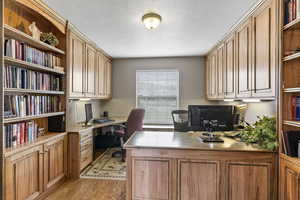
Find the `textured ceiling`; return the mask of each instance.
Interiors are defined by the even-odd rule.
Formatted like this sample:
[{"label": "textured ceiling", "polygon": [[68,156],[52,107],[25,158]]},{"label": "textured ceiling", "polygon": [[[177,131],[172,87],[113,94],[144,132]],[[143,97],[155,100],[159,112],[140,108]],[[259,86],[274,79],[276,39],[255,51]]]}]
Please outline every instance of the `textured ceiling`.
[{"label": "textured ceiling", "polygon": [[[135,57],[156,57],[179,56],[187,56],[202,55],[208,52],[213,46],[230,28],[234,24],[238,21],[257,0],[44,0],[49,6],[55,10],[62,16],[69,20],[100,47],[114,58]],[[142,15],[149,11],[157,11],[162,17],[162,24],[155,30],[147,30],[141,22]]]}]

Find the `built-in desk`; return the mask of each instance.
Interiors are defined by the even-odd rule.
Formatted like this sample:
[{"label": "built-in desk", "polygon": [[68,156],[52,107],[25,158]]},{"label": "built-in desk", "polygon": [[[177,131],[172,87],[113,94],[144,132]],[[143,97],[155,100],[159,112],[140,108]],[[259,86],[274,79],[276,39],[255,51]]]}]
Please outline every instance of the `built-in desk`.
[{"label": "built-in desk", "polygon": [[103,123],[96,123],[86,126],[80,124],[72,126],[68,128],[69,146],[69,176],[76,179],[80,177],[80,172],[94,160],[94,151],[95,131],[93,130],[114,125],[126,123],[127,118],[123,117],[115,117],[113,118],[109,118],[115,121]]},{"label": "built-in desk", "polygon": [[147,199],[156,200],[162,199],[167,200],[225,200],[258,199],[271,200],[276,199],[277,189],[277,167],[276,165],[277,153],[259,148],[255,146],[246,144],[229,138],[223,138],[225,143],[203,143],[199,137],[202,133],[190,132],[185,133],[173,132],[135,132],[124,146],[127,152],[127,200]]}]

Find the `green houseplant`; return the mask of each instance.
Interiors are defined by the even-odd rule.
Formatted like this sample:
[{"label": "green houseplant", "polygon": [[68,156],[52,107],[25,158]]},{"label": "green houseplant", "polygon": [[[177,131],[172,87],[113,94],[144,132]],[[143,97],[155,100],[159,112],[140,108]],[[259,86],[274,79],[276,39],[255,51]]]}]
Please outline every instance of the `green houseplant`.
[{"label": "green houseplant", "polygon": [[57,46],[59,44],[59,40],[57,38],[52,32],[48,33],[41,33],[40,40],[48,44],[53,46]]},{"label": "green houseplant", "polygon": [[264,116],[262,117],[258,117],[258,121],[256,121],[253,125],[249,125],[245,127],[245,128],[241,133],[241,140],[247,143],[256,143],[259,147],[270,150],[275,150],[278,146],[277,136],[276,129],[276,118],[274,117],[268,117]]}]

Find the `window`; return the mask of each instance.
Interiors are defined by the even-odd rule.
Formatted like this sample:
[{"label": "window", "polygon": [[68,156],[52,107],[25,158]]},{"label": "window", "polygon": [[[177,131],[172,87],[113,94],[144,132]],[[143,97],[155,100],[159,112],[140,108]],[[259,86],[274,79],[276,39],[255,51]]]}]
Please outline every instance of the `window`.
[{"label": "window", "polygon": [[138,70],[136,73],[136,104],[138,108],[144,108],[146,111],[144,122],[146,124],[173,124],[172,120],[171,111],[178,109],[179,101],[179,72],[176,70]]}]

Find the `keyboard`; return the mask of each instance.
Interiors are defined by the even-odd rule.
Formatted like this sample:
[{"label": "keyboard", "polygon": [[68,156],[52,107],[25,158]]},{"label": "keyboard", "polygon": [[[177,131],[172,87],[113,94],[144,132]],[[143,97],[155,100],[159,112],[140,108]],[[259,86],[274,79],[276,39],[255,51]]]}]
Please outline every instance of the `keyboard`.
[{"label": "keyboard", "polygon": [[93,123],[98,123],[99,124],[104,123],[113,122],[116,120],[108,119],[95,119],[94,118]]}]

